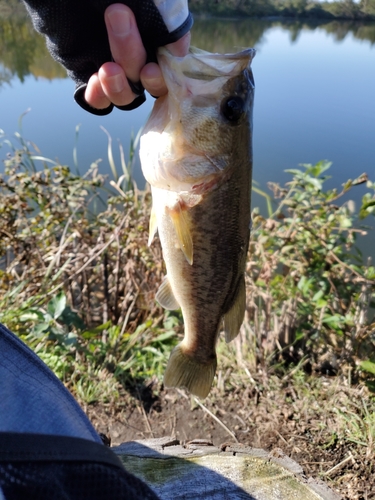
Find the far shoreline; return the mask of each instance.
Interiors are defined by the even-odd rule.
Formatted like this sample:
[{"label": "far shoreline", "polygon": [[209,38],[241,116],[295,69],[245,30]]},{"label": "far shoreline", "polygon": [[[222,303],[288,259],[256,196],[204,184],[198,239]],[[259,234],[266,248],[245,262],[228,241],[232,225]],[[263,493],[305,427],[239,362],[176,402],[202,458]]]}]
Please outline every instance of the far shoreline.
[{"label": "far shoreline", "polygon": [[353,17],[347,16],[336,16],[326,11],[326,15],[316,15],[318,16],[309,15],[309,12],[303,13],[296,15],[266,15],[268,14],[260,15],[254,15],[243,12],[231,13],[223,13],[195,10],[190,8],[193,18],[202,20],[206,19],[221,20],[227,20],[227,21],[243,19],[263,20],[268,21],[297,21],[328,22],[339,21],[375,24],[375,16],[366,15]]}]

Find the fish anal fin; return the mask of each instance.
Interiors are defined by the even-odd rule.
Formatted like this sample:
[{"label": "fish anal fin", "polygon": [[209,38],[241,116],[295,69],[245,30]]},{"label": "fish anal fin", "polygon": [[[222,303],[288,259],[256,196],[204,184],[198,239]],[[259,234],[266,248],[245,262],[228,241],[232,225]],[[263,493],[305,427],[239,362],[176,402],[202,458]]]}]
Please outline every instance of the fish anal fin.
[{"label": "fish anal fin", "polygon": [[244,317],[246,305],[246,294],[245,281],[243,276],[239,282],[234,302],[232,306],[228,312],[224,316],[224,323],[225,341],[228,343],[232,341],[238,334]]},{"label": "fish anal fin", "polygon": [[157,231],[158,226],[157,223],[157,219],[155,211],[153,207],[152,206],[149,223],[149,231],[148,246],[150,246]]},{"label": "fish anal fin", "polygon": [[217,362],[216,353],[209,362],[204,364],[186,353],[183,343],[181,343],[175,347],[170,356],[164,376],[164,385],[167,387],[179,387],[186,388],[192,394],[201,398],[205,398],[211,389],[216,370]]},{"label": "fish anal fin", "polygon": [[186,214],[186,209],[182,208],[179,201],[173,209],[169,209],[169,213],[173,224],[180,247],[185,256],[188,263],[192,266],[193,260],[193,243],[187,219]]},{"label": "fish anal fin", "polygon": [[155,298],[162,307],[167,310],[175,310],[180,308],[179,304],[174,296],[170,283],[167,276],[164,279],[157,292]]}]

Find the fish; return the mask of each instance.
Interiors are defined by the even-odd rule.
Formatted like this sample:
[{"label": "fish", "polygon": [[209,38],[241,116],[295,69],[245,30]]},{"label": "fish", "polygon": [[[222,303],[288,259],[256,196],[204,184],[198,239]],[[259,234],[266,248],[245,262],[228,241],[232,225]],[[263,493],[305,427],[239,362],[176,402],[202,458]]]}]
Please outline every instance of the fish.
[{"label": "fish", "polygon": [[149,234],[149,246],[158,231],[166,268],[166,275],[156,294],[157,302],[167,310],[181,309],[184,322],[184,338],[171,353],[164,376],[164,387],[184,387],[193,395],[204,398],[210,393],[217,367],[216,346],[220,332],[224,331],[227,344],[236,337],[243,321],[246,303],[245,270],[249,242],[251,217],[250,209],[252,170],[252,117],[255,85],[251,65],[256,50],[248,48],[233,54],[216,54],[193,48],[185,57],[174,57],[165,47],[158,50],[158,61],[169,92],[156,100],[140,140],[140,156],[143,175],[151,186],[152,200]]}]

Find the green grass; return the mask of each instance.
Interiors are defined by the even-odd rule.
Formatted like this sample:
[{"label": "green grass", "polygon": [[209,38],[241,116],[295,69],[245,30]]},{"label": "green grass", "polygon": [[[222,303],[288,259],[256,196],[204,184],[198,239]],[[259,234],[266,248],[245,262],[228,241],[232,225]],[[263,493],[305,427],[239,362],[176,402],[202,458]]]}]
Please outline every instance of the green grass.
[{"label": "green grass", "polygon": [[[5,161],[5,172],[0,177],[0,320],[36,351],[83,403],[115,401],[122,389],[155,377],[160,381],[170,353],[183,333],[182,315],[163,311],[153,299],[165,273],[159,244],[147,245],[151,197],[149,192],[132,189],[131,170],[138,137],[132,141],[130,157],[126,163],[122,154],[120,170],[114,165],[110,136],[107,153],[112,165],[113,180],[105,179],[94,166],[82,176],[73,173],[69,167],[52,163],[29,149],[28,143],[19,136],[20,146],[14,147],[6,141],[11,153]],[[222,356],[221,367],[235,368],[231,377],[221,377],[219,383],[228,388],[241,384],[241,379],[261,369],[268,374],[293,373],[300,368],[306,371],[331,371],[344,374],[350,369],[353,377],[371,389],[374,383],[375,327],[373,312],[375,293],[375,268],[363,260],[355,244],[357,236],[365,231],[359,227],[361,218],[375,215],[375,184],[364,176],[346,183],[339,189],[325,190],[326,172],[330,166],[326,161],[288,171],[292,178],[286,186],[272,185],[272,193],[265,193],[269,212],[267,217],[253,211],[253,228],[246,276],[248,299],[245,321],[238,340],[228,348],[220,341],[218,348]],[[342,197],[362,183],[367,186],[362,205],[356,213],[349,202],[339,202]]]}]

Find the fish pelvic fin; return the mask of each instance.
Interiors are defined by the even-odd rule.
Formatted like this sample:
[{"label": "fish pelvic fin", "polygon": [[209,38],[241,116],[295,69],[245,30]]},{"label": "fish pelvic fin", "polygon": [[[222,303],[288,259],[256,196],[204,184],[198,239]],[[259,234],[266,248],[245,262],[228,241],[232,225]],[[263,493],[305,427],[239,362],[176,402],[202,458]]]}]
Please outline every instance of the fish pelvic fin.
[{"label": "fish pelvic fin", "polygon": [[239,282],[234,302],[232,306],[228,312],[224,316],[224,323],[225,341],[228,343],[232,341],[238,334],[243,321],[246,307],[246,295],[245,280],[243,275]]},{"label": "fish pelvic fin", "polygon": [[154,207],[152,207],[150,216],[149,225],[149,231],[148,246],[150,246],[157,231],[158,226],[157,224],[157,220],[156,213],[154,209]]},{"label": "fish pelvic fin", "polygon": [[164,377],[164,385],[167,387],[181,387],[185,388],[192,394],[201,398],[205,398],[208,394],[211,388],[215,374],[217,365],[216,353],[208,363],[203,363],[197,360],[192,356],[187,354],[185,349],[183,343],[179,343],[172,352],[168,362]]},{"label": "fish pelvic fin", "polygon": [[180,306],[174,295],[169,281],[166,275],[156,294],[155,299],[164,309],[169,310],[175,310],[180,308]]},{"label": "fish pelvic fin", "polygon": [[186,211],[182,208],[179,201],[173,209],[169,209],[169,213],[173,224],[180,247],[185,256],[188,263],[192,266],[193,260],[193,243],[186,215]]}]

